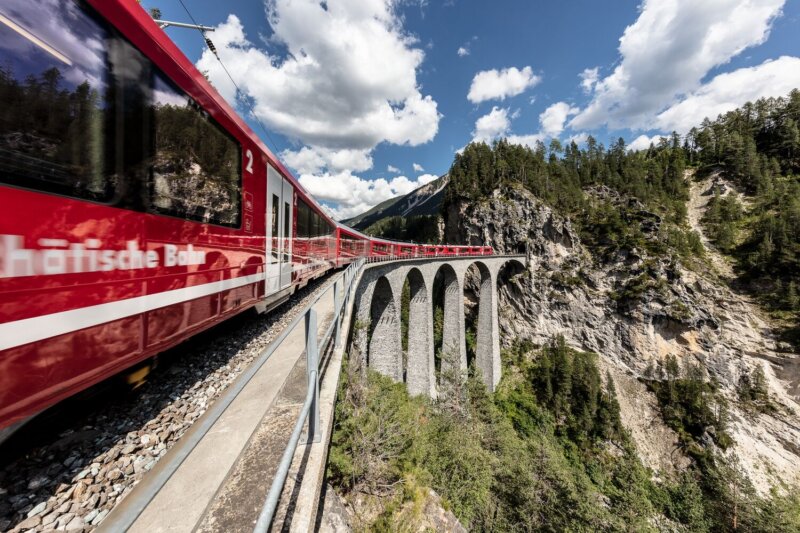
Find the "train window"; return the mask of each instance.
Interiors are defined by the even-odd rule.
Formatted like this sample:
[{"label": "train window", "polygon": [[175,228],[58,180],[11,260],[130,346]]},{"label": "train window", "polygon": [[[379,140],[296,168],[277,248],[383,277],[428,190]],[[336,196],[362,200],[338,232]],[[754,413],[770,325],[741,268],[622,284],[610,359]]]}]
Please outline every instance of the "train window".
[{"label": "train window", "polygon": [[312,237],[318,237],[321,235],[320,226],[320,218],[318,213],[312,211]]},{"label": "train window", "polygon": [[318,235],[326,237],[330,235],[333,229],[328,223],[324,217],[318,214]]},{"label": "train window", "polygon": [[297,238],[308,238],[309,234],[308,220],[310,213],[310,209],[303,199],[298,199],[297,204]]},{"label": "train window", "polygon": [[150,190],[151,198],[150,207],[156,211],[193,220],[238,228],[240,219],[241,179],[241,149],[237,142],[188,96],[176,87],[160,73],[155,73],[153,89],[153,113],[155,140],[155,152],[152,165]]},{"label": "train window", "polygon": [[0,4],[0,102],[0,181],[13,185],[102,202],[110,201],[114,193],[116,179],[111,171],[113,158],[106,132],[112,113],[113,94],[109,82],[109,65],[105,47],[111,34],[100,22],[73,2],[55,2],[43,0],[19,0]]}]

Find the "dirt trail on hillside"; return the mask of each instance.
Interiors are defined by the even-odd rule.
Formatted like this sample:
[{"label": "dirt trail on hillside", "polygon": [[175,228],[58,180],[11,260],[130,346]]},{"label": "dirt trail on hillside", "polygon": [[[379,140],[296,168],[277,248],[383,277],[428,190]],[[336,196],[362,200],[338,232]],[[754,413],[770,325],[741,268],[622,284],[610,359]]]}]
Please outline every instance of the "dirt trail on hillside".
[{"label": "dirt trail on hillside", "polygon": [[767,315],[752,297],[733,288],[731,284],[737,277],[734,268],[734,261],[719,251],[709,238],[702,223],[703,218],[708,208],[708,204],[717,192],[723,197],[734,195],[746,210],[751,206],[751,200],[735,189],[731,182],[723,178],[719,172],[714,172],[698,182],[694,178],[694,170],[687,170],[684,175],[689,185],[689,199],[687,203],[687,217],[690,228],[698,233],[705,250],[706,256],[716,275],[724,281],[731,297],[744,305],[748,314],[758,319],[759,326],[765,337],[770,339],[767,344],[774,343],[772,332],[775,326]]},{"label": "dirt trail on hillside", "polygon": [[687,205],[687,216],[690,227],[698,233],[706,251],[707,257],[718,275],[727,281],[731,281],[736,277],[731,260],[724,256],[711,242],[705,232],[701,221],[706,212],[709,203],[715,194],[715,188],[722,189],[719,195],[724,196],[735,194],[741,202],[741,195],[735,191],[730,184],[722,179],[718,173],[713,173],[701,181],[694,181],[694,171],[690,170],[685,172],[685,178],[690,184],[690,196]]}]

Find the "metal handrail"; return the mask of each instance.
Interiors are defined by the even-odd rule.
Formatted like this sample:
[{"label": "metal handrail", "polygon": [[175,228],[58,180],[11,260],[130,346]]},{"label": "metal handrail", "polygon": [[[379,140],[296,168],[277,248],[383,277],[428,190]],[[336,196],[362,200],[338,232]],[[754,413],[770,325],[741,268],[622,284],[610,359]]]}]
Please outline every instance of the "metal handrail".
[{"label": "metal handrail", "polygon": [[400,260],[427,259],[446,258],[460,258],[483,257],[491,257],[495,255],[494,253],[481,252],[477,253],[466,253],[462,254],[450,252],[443,252],[433,256],[421,255],[395,255],[373,256],[369,256],[365,258],[367,263],[371,264],[373,263]]},{"label": "metal handrail", "polygon": [[[105,520],[100,529],[106,531],[127,531],[213,426],[266,362],[302,320],[308,321],[309,312],[315,312],[313,308],[327,291],[327,289],[315,297],[307,306],[304,312],[298,314],[278,336],[226,391],[210,407],[183,437],[179,446],[173,447],[173,453],[159,462],[159,469],[142,479],[136,489],[143,495],[135,500],[126,500],[127,504],[116,513],[112,513],[109,520]],[[346,296],[341,307],[345,307],[353,281],[365,261],[361,260],[351,264],[345,271],[342,278],[346,281]],[[339,312],[337,308],[339,280],[333,284],[335,302],[334,324],[338,323]],[[328,341],[328,332],[323,339],[323,347]],[[316,345],[316,330],[312,339]],[[309,337],[307,332],[307,345]]]},{"label": "metal handrail", "polygon": [[[334,297],[334,314],[333,319],[318,344],[317,339],[317,314],[311,305],[301,316],[306,319],[306,350],[307,358],[308,390],[302,408],[280,462],[266,499],[254,529],[254,533],[266,533],[272,523],[302,432],[303,427],[308,419],[308,444],[321,442],[319,404],[319,379],[320,347],[324,350],[333,335],[336,349],[340,344],[340,332],[341,322],[348,304],[353,284],[365,263],[363,259],[351,264],[345,271],[342,279],[334,283],[333,291]],[[343,285],[343,297],[339,296],[339,282]]]},{"label": "metal handrail", "polygon": [[270,489],[265,505],[262,510],[254,529],[255,532],[266,532],[271,524],[277,507],[294,454],[299,443],[299,441],[305,421],[311,411],[314,395],[314,390],[312,382],[318,380],[318,374],[315,369],[309,376],[309,389],[299,417],[296,423],[292,434],[285,450],[274,481],[281,480],[280,484],[273,483]]},{"label": "metal handrail", "polygon": [[[340,338],[339,330],[345,309],[347,309],[352,286],[364,264],[405,259],[421,259],[417,257],[389,255],[391,256],[376,256],[358,260],[346,269],[343,276],[343,298],[339,299],[338,281],[334,285],[334,317],[318,344],[316,339],[317,329],[317,314],[311,306],[301,315],[306,318],[306,342],[308,385],[308,390],[302,408],[280,462],[266,499],[254,529],[254,533],[266,533],[271,525],[298,445],[306,419],[309,419],[308,436],[308,443],[320,442],[319,401],[319,360],[320,346],[323,352],[333,334],[335,342],[335,348],[339,348]],[[437,257],[480,257],[485,255],[469,254],[459,255],[453,254],[443,254]],[[423,260],[431,257],[422,257]]]}]

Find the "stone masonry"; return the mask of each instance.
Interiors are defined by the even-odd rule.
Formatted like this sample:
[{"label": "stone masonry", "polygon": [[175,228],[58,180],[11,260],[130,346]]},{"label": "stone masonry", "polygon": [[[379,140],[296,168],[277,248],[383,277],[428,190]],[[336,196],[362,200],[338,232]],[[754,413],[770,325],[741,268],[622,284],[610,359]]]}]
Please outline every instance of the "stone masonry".
[{"label": "stone masonry", "polygon": [[[467,271],[474,263],[480,273],[480,288],[477,331],[476,364],[488,388],[494,390],[500,379],[501,372],[497,296],[498,275],[502,267],[511,261],[524,265],[525,256],[486,256],[463,258],[449,257],[400,260],[366,265],[355,295],[356,317],[353,341],[354,350],[368,366],[397,381],[405,380],[410,394],[436,396],[437,387],[434,362],[433,299],[433,283],[438,272],[442,271],[444,287],[443,351],[456,352],[462,369],[466,369],[467,363],[465,335],[464,288]],[[407,278],[410,288],[408,350],[405,366],[403,360],[400,317],[402,289]]]}]

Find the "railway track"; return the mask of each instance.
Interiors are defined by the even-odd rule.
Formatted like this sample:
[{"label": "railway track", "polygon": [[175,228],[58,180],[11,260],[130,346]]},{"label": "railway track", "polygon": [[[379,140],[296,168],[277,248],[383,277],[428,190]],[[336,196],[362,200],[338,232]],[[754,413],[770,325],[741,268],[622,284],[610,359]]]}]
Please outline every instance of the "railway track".
[{"label": "railway track", "polygon": [[287,302],[263,317],[248,315],[236,317],[184,343],[164,354],[144,385],[132,392],[118,380],[109,380],[85,394],[57,406],[24,427],[0,448],[0,531],[47,531],[52,530],[89,531],[95,528],[174,444],[296,315],[305,305],[328,285],[330,278],[326,276],[301,289]]}]

